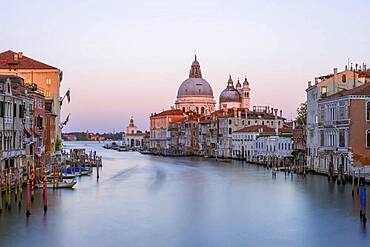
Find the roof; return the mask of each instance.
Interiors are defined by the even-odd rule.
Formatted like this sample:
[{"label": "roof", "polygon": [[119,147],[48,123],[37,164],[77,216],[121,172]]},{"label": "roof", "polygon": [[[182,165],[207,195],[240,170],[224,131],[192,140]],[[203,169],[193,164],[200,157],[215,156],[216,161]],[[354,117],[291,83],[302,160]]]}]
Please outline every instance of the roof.
[{"label": "roof", "polygon": [[[234,132],[237,133],[244,132],[251,133],[256,132],[260,133],[269,134],[275,134],[275,129],[264,125],[255,125],[247,127],[241,129],[237,131]],[[284,127],[279,129],[279,133],[292,133],[292,129],[290,128]]]},{"label": "roof", "polygon": [[235,131],[235,133],[242,132],[253,132],[270,133],[275,133],[275,131],[274,129],[264,125],[253,125],[255,126],[251,126],[243,128],[237,131]]},{"label": "roof", "polygon": [[151,116],[152,117],[165,116],[176,115],[183,116],[185,115],[183,111],[179,109],[173,109],[169,110],[166,110],[159,113],[156,113]]},{"label": "roof", "polygon": [[365,95],[370,96],[370,83],[366,83],[362,85],[349,90],[345,90],[345,89],[339,92],[324,98],[321,100],[337,98],[345,96],[356,95]]},{"label": "roof", "polygon": [[23,55],[23,53],[17,53],[13,51],[10,50],[0,53],[0,69],[58,69],[54,67],[38,61]]}]

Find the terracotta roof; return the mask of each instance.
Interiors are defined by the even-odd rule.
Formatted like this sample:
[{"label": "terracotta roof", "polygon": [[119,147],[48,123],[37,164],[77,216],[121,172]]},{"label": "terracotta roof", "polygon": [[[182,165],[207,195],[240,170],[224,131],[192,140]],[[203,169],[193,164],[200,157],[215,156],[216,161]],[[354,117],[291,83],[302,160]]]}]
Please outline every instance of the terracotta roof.
[{"label": "terracotta roof", "polygon": [[370,96],[370,83],[365,83],[365,84],[354,88],[349,90],[343,90],[337,93],[321,99],[321,100],[330,99],[346,96],[353,95],[365,95]]},{"label": "terracotta roof", "polygon": [[[236,133],[241,132],[257,132],[266,134],[275,134],[275,129],[264,125],[253,125],[255,126],[251,126],[243,128],[237,131],[235,131]],[[279,133],[292,133],[292,130],[293,129],[284,127],[279,129]]]},{"label": "terracotta roof", "polygon": [[[23,55],[22,53],[17,53],[13,51],[9,50],[4,52],[0,53],[0,69],[57,69],[57,68],[35,60]],[[18,59],[15,58],[18,57]]]},{"label": "terracotta roof", "polygon": [[360,71],[358,76],[361,77],[370,77],[370,69],[365,70],[367,71],[363,70],[365,71]]},{"label": "terracotta roof", "polygon": [[239,132],[253,132],[270,133],[275,133],[275,131],[274,129],[264,125],[253,125],[255,126],[251,126],[243,128],[237,131],[235,131],[236,133]]},{"label": "terracotta roof", "polygon": [[179,109],[173,109],[169,110],[166,110],[159,113],[157,113],[151,116],[151,117],[164,116],[176,115],[183,116],[185,115],[183,111]]}]

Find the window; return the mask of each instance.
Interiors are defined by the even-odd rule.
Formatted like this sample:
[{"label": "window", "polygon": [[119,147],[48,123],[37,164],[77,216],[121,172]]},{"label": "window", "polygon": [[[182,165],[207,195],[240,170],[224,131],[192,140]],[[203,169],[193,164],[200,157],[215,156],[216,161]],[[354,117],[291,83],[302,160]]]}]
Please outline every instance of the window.
[{"label": "window", "polygon": [[324,146],[324,132],[322,131],[320,131],[320,145],[323,146]]},{"label": "window", "polygon": [[339,147],[345,147],[345,130],[343,129],[339,129]]},{"label": "window", "polygon": [[367,118],[366,116],[367,121],[370,121],[370,101],[368,101],[366,106]]},{"label": "window", "polygon": [[46,79],[46,85],[50,86],[51,84],[51,79]]},{"label": "window", "polygon": [[328,87],[324,86],[322,87],[321,88],[321,96],[326,97],[327,95],[327,88]]},{"label": "window", "polygon": [[1,101],[0,104],[0,117],[4,117],[5,113],[5,105],[3,101]]},{"label": "window", "polygon": [[346,75],[344,75],[346,74],[342,75],[342,82],[345,83],[346,81]]},{"label": "window", "polygon": [[232,134],[232,129],[230,127],[228,132],[230,133],[228,134]]},{"label": "window", "polygon": [[230,126],[232,124],[232,120],[230,118],[229,123]]},{"label": "window", "polygon": [[16,117],[17,113],[16,115],[17,111],[17,106],[14,102],[13,107],[13,118],[17,118]]},{"label": "window", "polygon": [[370,148],[370,130],[367,130],[366,136],[367,140],[366,147],[369,148]]}]

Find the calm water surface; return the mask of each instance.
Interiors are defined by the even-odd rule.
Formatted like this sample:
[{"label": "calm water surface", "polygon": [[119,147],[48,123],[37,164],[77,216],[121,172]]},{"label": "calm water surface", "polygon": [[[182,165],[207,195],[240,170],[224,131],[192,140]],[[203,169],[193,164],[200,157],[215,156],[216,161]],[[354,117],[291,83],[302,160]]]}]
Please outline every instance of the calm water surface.
[{"label": "calm water surface", "polygon": [[27,220],[24,207],[20,211],[13,206],[12,211],[4,211],[0,216],[0,246],[172,246],[354,246],[370,246],[370,232],[359,220],[358,198],[352,199],[350,185],[340,186],[335,183],[329,183],[323,176],[292,177],[279,173],[274,180],[270,172],[261,167],[240,162],[228,163],[224,162],[191,158],[169,158],[143,155],[133,152],[120,153],[115,151],[102,149],[100,143],[66,142],[66,148],[83,147],[88,150],[92,149],[103,155],[103,168],[98,182],[95,175],[79,178],[77,186],[74,190],[48,190],[48,210],[46,215],[43,214],[40,190],[32,206],[31,216]]}]

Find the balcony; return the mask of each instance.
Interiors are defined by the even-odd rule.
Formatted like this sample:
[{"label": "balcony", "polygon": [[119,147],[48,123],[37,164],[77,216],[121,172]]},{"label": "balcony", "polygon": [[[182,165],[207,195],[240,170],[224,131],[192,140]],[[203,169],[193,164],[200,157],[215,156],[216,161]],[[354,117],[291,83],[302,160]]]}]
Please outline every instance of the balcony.
[{"label": "balcony", "polygon": [[0,157],[4,158],[2,159],[7,159],[16,157],[25,155],[25,150],[23,149],[16,149],[12,150],[0,151]]}]

